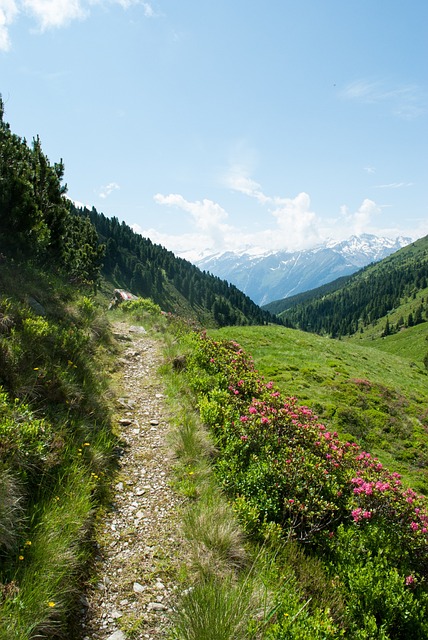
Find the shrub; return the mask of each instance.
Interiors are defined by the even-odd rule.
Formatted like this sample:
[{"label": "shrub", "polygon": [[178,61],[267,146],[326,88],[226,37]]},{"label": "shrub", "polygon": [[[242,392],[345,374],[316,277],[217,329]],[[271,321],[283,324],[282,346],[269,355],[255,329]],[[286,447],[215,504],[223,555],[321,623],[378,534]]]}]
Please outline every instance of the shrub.
[{"label": "shrub", "polygon": [[[271,382],[266,382],[255,369],[252,361],[236,343],[210,340],[204,333],[195,338],[195,351],[187,360],[186,376],[199,399],[200,414],[211,430],[218,452],[214,465],[220,483],[234,502],[236,512],[249,533],[260,538],[266,537],[272,525],[281,527],[284,536],[306,542],[323,557],[331,557],[333,576],[338,575],[348,595],[348,610],[353,621],[350,625],[356,638],[422,638],[425,628],[422,620],[427,611],[427,597],[425,577],[428,573],[428,512],[425,498],[402,486],[399,474],[390,472],[375,458],[354,443],[342,440],[323,425],[307,406],[299,406],[295,398],[282,398]],[[349,574],[338,548],[342,536],[347,536],[347,553],[355,555],[355,578]],[[391,592],[382,599],[381,594],[391,583]],[[278,637],[311,637],[307,636],[278,635]],[[363,594],[364,579],[368,590]],[[360,561],[361,557],[367,559],[364,566]],[[371,609],[366,599],[371,600]]]}]

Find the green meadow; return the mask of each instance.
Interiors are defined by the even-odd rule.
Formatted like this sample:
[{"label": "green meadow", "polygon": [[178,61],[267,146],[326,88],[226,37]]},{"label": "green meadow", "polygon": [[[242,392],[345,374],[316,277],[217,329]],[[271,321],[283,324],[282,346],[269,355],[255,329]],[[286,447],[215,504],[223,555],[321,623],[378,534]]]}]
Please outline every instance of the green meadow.
[{"label": "green meadow", "polygon": [[216,339],[235,339],[254,359],[256,368],[267,380],[272,380],[286,396],[296,396],[299,403],[312,409],[328,427],[338,432],[341,437],[354,441],[376,456],[393,471],[401,472],[404,481],[417,490],[428,493],[428,373],[422,361],[428,347],[426,341],[427,325],[424,323],[383,339],[371,339],[335,340],[295,330],[275,326],[261,327],[231,327],[209,332]]}]

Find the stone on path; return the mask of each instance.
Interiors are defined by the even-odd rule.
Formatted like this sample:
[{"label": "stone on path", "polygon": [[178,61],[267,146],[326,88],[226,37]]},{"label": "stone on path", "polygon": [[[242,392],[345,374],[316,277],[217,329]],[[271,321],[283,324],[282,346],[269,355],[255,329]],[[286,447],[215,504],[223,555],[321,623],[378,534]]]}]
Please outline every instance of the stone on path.
[{"label": "stone on path", "polygon": [[111,635],[106,639],[108,640],[126,640],[126,637],[124,633],[120,630],[119,630],[117,631],[116,631]]}]

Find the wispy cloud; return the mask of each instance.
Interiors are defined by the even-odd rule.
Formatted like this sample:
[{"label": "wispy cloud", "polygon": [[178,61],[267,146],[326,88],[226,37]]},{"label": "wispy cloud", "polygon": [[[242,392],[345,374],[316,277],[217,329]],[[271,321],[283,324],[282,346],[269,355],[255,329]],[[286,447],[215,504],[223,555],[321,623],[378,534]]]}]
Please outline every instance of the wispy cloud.
[{"label": "wispy cloud", "polygon": [[226,182],[230,188],[256,200],[263,208],[267,207],[272,217],[272,226],[262,231],[234,226],[229,223],[229,213],[217,203],[207,199],[200,201],[188,201],[181,194],[155,195],[154,199],[158,204],[174,207],[190,214],[198,233],[182,235],[175,237],[155,234],[156,241],[169,246],[175,251],[182,252],[182,247],[193,247],[196,253],[205,253],[232,250],[237,251],[255,249],[262,251],[286,249],[302,249],[316,244],[319,240],[317,215],[311,210],[309,195],[303,192],[292,198],[269,196],[263,193],[261,186],[247,175],[239,174],[235,166]]},{"label": "wispy cloud", "polygon": [[375,185],[374,189],[375,188],[384,189],[397,189],[405,187],[410,187],[414,185],[414,183],[412,182],[394,182],[392,183]]},{"label": "wispy cloud", "polygon": [[227,186],[233,190],[237,191],[257,200],[261,204],[267,206],[277,223],[278,229],[282,235],[282,242],[284,247],[292,247],[303,248],[314,244],[319,239],[318,220],[316,214],[310,210],[310,196],[303,191],[293,198],[287,197],[271,196],[264,193],[260,185],[245,174],[240,174],[237,167],[233,167],[230,171],[226,182]]},{"label": "wispy cloud", "polygon": [[0,0],[0,51],[7,52],[11,47],[9,28],[21,15],[25,13],[33,18],[38,29],[43,32],[49,29],[65,27],[75,20],[84,20],[90,15],[91,9],[94,5],[119,5],[125,10],[135,6],[140,6],[145,17],[152,18],[157,15],[150,2],[139,0]]},{"label": "wispy cloud", "polygon": [[349,83],[342,92],[342,96],[346,99],[359,101],[366,104],[374,104],[383,103],[387,105],[392,113],[397,116],[406,119],[413,119],[426,113],[427,107],[426,101],[420,88],[416,85],[404,85],[392,86],[385,81],[381,80],[367,80],[362,79]]},{"label": "wispy cloud", "polygon": [[105,186],[101,187],[99,194],[98,194],[100,198],[105,199],[113,192],[120,189],[120,185],[115,182],[111,182]]},{"label": "wispy cloud", "polygon": [[[158,193],[153,197],[157,204],[174,208],[190,215],[194,231],[176,235],[163,233],[153,229],[143,229],[138,225],[133,225],[134,230],[190,260],[195,260],[212,253],[229,251],[257,253],[283,250],[294,251],[311,248],[330,238],[341,240],[354,234],[371,233],[393,237],[401,234],[398,229],[385,229],[378,226],[382,212],[388,205],[381,205],[368,198],[364,199],[356,210],[351,210],[345,205],[341,206],[340,213],[326,223],[312,210],[310,196],[303,191],[294,197],[266,196],[259,184],[246,175],[240,177],[235,171],[227,183],[237,191],[256,200],[263,208],[268,210],[272,217],[272,224],[261,230],[243,226],[237,227],[230,222],[231,216],[220,204],[208,199],[193,201],[186,200],[181,194],[162,195]],[[417,237],[410,233],[406,235]]]}]

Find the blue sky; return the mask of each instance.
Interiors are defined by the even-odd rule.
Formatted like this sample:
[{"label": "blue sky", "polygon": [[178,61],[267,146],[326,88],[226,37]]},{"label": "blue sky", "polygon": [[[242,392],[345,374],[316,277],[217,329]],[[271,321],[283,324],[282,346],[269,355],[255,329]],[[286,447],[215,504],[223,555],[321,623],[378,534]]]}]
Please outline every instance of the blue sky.
[{"label": "blue sky", "polygon": [[361,232],[418,237],[428,234],[428,1],[413,0],[239,0],[0,0],[0,89],[11,130],[30,141],[38,133],[51,163],[63,158],[69,198],[127,222],[155,242],[190,258],[198,252],[246,249],[297,249],[312,246],[327,238],[342,239]]}]

